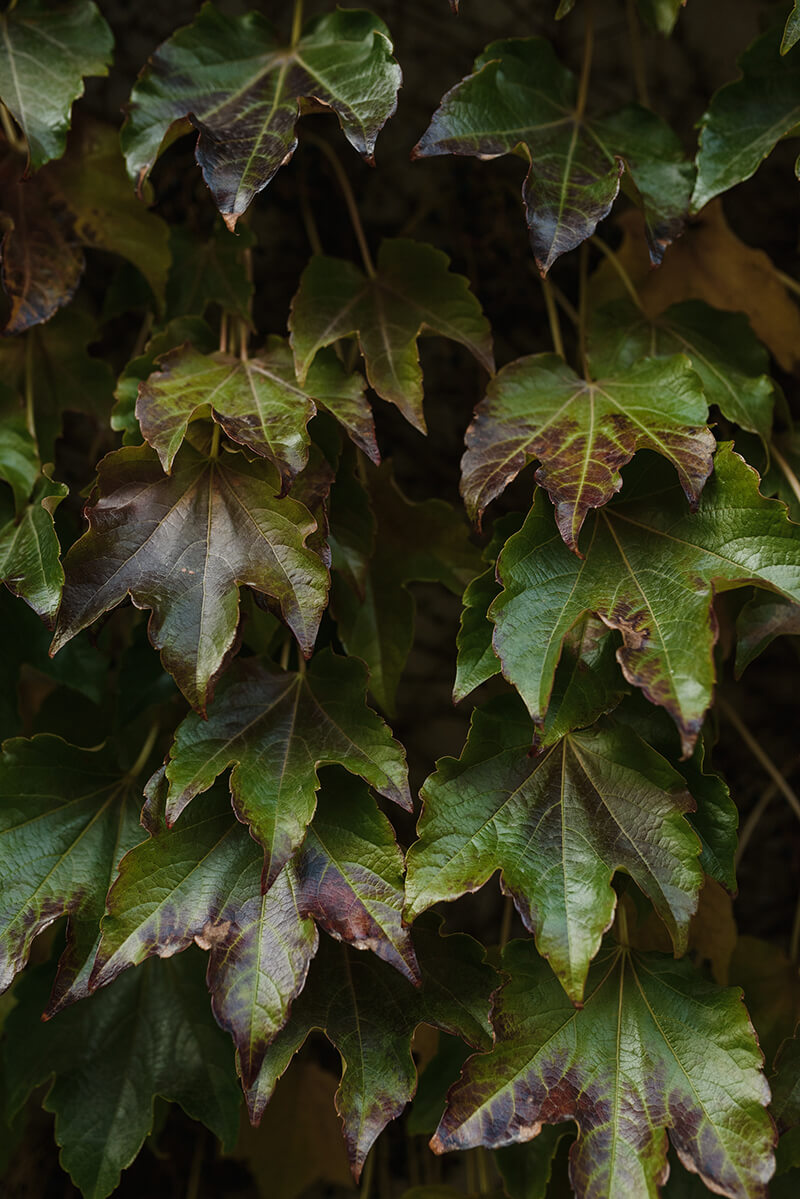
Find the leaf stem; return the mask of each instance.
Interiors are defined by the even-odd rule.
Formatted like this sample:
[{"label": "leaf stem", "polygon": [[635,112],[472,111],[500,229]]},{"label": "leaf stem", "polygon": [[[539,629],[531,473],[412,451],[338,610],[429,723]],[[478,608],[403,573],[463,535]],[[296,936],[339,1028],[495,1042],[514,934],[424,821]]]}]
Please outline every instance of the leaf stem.
[{"label": "leaf stem", "polygon": [[294,6],[291,39],[291,48],[294,49],[300,41],[302,31],[303,19],[303,0],[295,0]]},{"label": "leaf stem", "polygon": [[781,283],[789,290],[798,295],[800,295],[800,282],[784,272],[774,268],[774,273]]},{"label": "leaf stem", "polygon": [[800,799],[783,774],[759,744],[733,707],[723,698],[719,696],[718,705],[720,710],[739,735],[750,751],[775,784],[777,788],[787,801],[800,821]]},{"label": "leaf stem", "polygon": [[788,462],[778,449],[774,443],[770,443],[769,449],[771,454],[775,458],[789,485],[793,493],[800,503],[800,482]]},{"label": "leaf stem", "polygon": [[374,1146],[366,1158],[364,1167],[359,1195],[359,1199],[368,1199],[372,1183],[375,1168],[376,1152]]},{"label": "leaf stem", "polygon": [[299,191],[301,213],[306,234],[309,244],[314,255],[323,255],[323,249],[318,228],[309,199],[307,183],[304,178],[300,184]]},{"label": "leaf stem", "polygon": [[499,946],[501,953],[505,948],[509,940],[513,915],[513,901],[511,895],[505,895],[501,924]]},{"label": "leaf stem", "polygon": [[34,331],[28,331],[25,340],[25,397],[26,427],[38,451],[38,441],[36,429],[34,385]]},{"label": "leaf stem", "polygon": [[588,94],[594,47],[594,25],[592,0],[587,0],[586,7],[584,45],[582,66],[575,111],[575,119],[578,123],[584,115]]},{"label": "leaf stem", "polygon": [[210,452],[210,459],[217,459],[219,455],[221,436],[221,426],[215,422],[214,423]]},{"label": "leaf stem", "polygon": [[487,1163],[487,1150],[480,1145],[475,1151],[479,1186],[481,1195],[489,1195],[492,1190]]},{"label": "leaf stem", "polygon": [[627,913],[624,901],[624,897],[621,894],[617,899],[617,909],[616,913],[617,933],[619,943],[625,948],[629,948],[630,944],[630,940]]},{"label": "leaf stem", "polygon": [[557,308],[550,281],[546,278],[541,278],[541,283],[544,295],[552,341],[555,353],[561,357],[565,357],[564,348]]},{"label": "leaf stem", "polygon": [[281,649],[280,663],[280,668],[285,671],[288,670],[289,657],[291,646],[291,639],[288,634]]},{"label": "leaf stem", "polygon": [[800,895],[796,905],[790,942],[789,957],[793,963],[797,964],[800,957]]},{"label": "leaf stem", "polygon": [[154,745],[159,732],[160,726],[158,722],[154,722],[149,729],[144,742],[135,761],[126,774],[126,780],[134,783],[146,764]]},{"label": "leaf stem", "polygon": [[640,104],[648,109],[650,105],[647,83],[640,24],[638,14],[636,0],[626,0],[626,5],[632,65],[637,98]]},{"label": "leaf stem", "polygon": [[228,348],[228,321],[227,314],[224,310],[221,314],[220,321],[219,352],[222,353],[226,353]]},{"label": "leaf stem", "polygon": [[333,170],[347,207],[349,215],[357,241],[366,273],[370,278],[374,278],[376,273],[363,228],[351,185],[344,169],[336,153],[325,140],[313,134],[305,134],[305,140],[316,146],[326,157]]},{"label": "leaf stem", "polygon": [[589,372],[586,348],[587,320],[588,288],[588,244],[585,240],[580,246],[579,257],[579,272],[578,345],[580,368],[588,380]]},{"label": "leaf stem", "polygon": [[26,153],[28,149],[26,138],[18,132],[14,120],[7,107],[1,100],[0,102],[0,123],[7,141],[12,150],[22,153]]},{"label": "leaf stem", "polygon": [[643,310],[643,305],[639,294],[628,272],[624,266],[618,254],[600,238],[593,235],[590,240],[605,256],[613,267],[629,295],[639,310]]}]

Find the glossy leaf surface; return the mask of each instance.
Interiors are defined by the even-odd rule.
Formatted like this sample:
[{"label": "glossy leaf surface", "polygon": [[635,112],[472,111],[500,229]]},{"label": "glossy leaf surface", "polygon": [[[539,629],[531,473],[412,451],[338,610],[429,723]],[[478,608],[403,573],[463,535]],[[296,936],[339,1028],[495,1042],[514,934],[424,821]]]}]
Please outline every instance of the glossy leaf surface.
[{"label": "glossy leaf surface", "polygon": [[593,1195],[637,1199],[655,1196],[667,1177],[667,1131],[684,1167],[699,1174],[716,1193],[739,1199],[767,1196],[766,1185],[774,1169],[771,1124],[764,1109],[769,1097],[758,1047],[737,992],[704,981],[688,963],[653,954],[635,953],[613,945],[603,951],[590,972],[583,1009],[576,1011],[530,943],[512,942],[503,961],[512,979],[498,996],[493,1015],[497,1041],[492,1053],[473,1057],[450,1094],[448,1107],[432,1144],[439,1152],[478,1144],[503,1145],[537,1136],[542,1125],[574,1120],[580,1133],[570,1152],[570,1180],[578,1199]]},{"label": "glossy leaf surface", "polygon": [[162,652],[162,661],[193,706],[204,711],[223,663],[234,647],[238,622],[238,587],[245,584],[274,599],[304,653],[310,654],[327,593],[327,573],[316,555],[303,544],[316,526],[307,509],[290,498],[275,499],[280,487],[274,468],[263,462],[250,463],[239,454],[208,459],[188,445],[180,451],[171,476],[163,476],[156,454],[147,446],[123,448],[107,456],[100,464],[97,500],[86,508],[90,529],[71,549],[65,561],[67,578],[52,652],[129,594],[137,606],[153,609],[149,630],[152,644]]},{"label": "glossy leaf surface", "polygon": [[310,21],[296,45],[285,47],[269,23],[257,11],[231,18],[206,2],[193,23],[179,30],[155,52],[133,89],[122,139],[130,174],[142,186],[174,122],[188,118],[198,133],[196,157],[218,208],[230,229],[285,162],[291,158],[298,143],[294,132],[302,99],[334,111],[350,144],[371,161],[379,131],[394,112],[401,75],[385,23],[368,11],[338,10]]},{"label": "glossy leaf surface", "polygon": [[0,496],[0,581],[29,604],[31,608],[52,627],[61,597],[64,575],[59,556],[60,549],[53,522],[53,513],[69,491],[64,484],[55,482],[45,470],[37,479],[27,504],[16,514],[11,506],[7,512]]}]

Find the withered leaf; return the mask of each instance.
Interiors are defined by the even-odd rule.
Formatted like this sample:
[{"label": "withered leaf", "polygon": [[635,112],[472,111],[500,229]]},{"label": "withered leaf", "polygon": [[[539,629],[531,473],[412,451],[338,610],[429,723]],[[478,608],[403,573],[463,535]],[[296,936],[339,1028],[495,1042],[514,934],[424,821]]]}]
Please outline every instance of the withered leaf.
[{"label": "withered leaf", "polygon": [[556,521],[565,543],[577,552],[579,533],[588,512],[607,503],[622,486],[620,470],[640,448],[662,453],[675,467],[687,497],[694,506],[711,471],[715,440],[707,426],[708,409],[701,385],[687,356],[680,354],[667,358],[644,358],[615,374],[596,380],[581,378],[556,354],[538,354],[516,360],[501,370],[490,382],[486,398],[479,404],[466,436],[467,450],[462,460],[461,490],[469,513],[476,520],[532,457],[540,461],[535,480],[546,489],[556,507]]},{"label": "withered leaf", "polygon": [[666,245],[680,234],[689,205],[693,172],[672,129],[645,108],[632,104],[604,118],[587,117],[579,104],[577,79],[558,60],[550,43],[540,38],[494,41],[475,62],[474,71],[446,94],[413,154],[417,158],[451,154],[491,158],[523,149],[531,164],[523,189],[527,222],[535,258],[542,274],[546,274],[558,257],[587,239],[613,206],[625,170],[635,198],[644,211],[652,260],[659,263]]},{"label": "withered leaf", "polygon": [[157,360],[157,369],[139,386],[136,413],[143,436],[157,452],[165,472],[169,472],[192,418],[210,414],[233,440],[276,464],[286,488],[307,463],[310,439],[306,424],[316,412],[316,402],[340,415],[358,443],[373,457],[377,457],[371,414],[364,395],[365,384],[360,374],[347,374],[332,351],[320,357],[313,365],[303,388],[297,385],[292,354],[286,341],[272,336],[258,356],[243,358],[221,353],[203,354],[189,344],[175,348]]},{"label": "withered leaf", "polygon": [[0,97],[18,123],[27,141],[30,166],[35,169],[64,153],[73,102],[83,94],[85,77],[106,75],[112,58],[113,35],[97,6],[89,0],[72,0],[55,6],[43,0],[19,0],[0,16]]},{"label": "withered leaf", "polygon": [[343,1070],[335,1101],[340,1116],[353,1172],[357,1179],[370,1148],[384,1127],[401,1113],[416,1088],[416,1071],[410,1045],[415,1028],[425,1022],[462,1038],[475,1047],[486,1049],[491,1041],[486,1016],[489,994],[496,981],[496,973],[484,962],[481,947],[464,935],[441,937],[434,925],[415,928],[414,936],[423,982],[417,989],[373,955],[355,954],[351,949],[323,940],[305,990],[294,1006],[289,1023],[268,1048],[259,1077],[246,1096],[252,1120],[257,1123],[279,1079],[312,1030],[321,1029],[340,1054]]},{"label": "withered leaf", "polygon": [[366,670],[358,660],[342,658],[325,649],[315,655],[306,673],[289,672],[257,659],[241,660],[226,676],[206,721],[191,713],[178,728],[167,766],[169,789],[165,817],[172,824],[194,796],[208,789],[222,772],[233,766],[230,780],[231,796],[238,818],[248,824],[264,849],[264,884],[268,888],[302,841],[314,812],[319,781],[317,771],[324,764],[340,764],[372,785],[377,791],[410,811],[411,805],[404,752],[382,720],[365,704]]},{"label": "withered leaf", "polygon": [[438,902],[477,890],[499,869],[503,889],[512,896],[522,918],[572,1001],[582,1002],[587,969],[613,919],[617,897],[610,883],[616,870],[625,870],[649,898],[668,927],[677,953],[687,950],[689,919],[696,909],[703,876],[697,858],[701,844],[683,815],[695,805],[680,774],[628,728],[609,721],[567,734],[536,756],[531,751],[535,731],[521,702],[515,696],[505,696],[474,712],[469,737],[460,759],[442,758],[422,789],[424,808],[418,829],[419,839],[409,851],[407,889],[410,919]]},{"label": "withered leaf", "polygon": [[174,124],[188,117],[198,134],[196,158],[220,212],[231,230],[254,198],[292,156],[297,145],[295,129],[303,99],[336,113],[345,138],[370,162],[378,134],[395,110],[402,72],[393,57],[388,28],[379,18],[366,11],[338,10],[310,20],[297,43],[286,47],[260,12],[228,17],[207,1],[193,23],[176,31],[152,56],[132,90],[122,140],[130,174],[142,186]]},{"label": "withered leaf", "polygon": [[10,1112],[18,1111],[35,1088],[48,1084],[43,1106],[55,1115],[55,1140],[61,1148],[60,1162],[87,1199],[106,1199],[119,1185],[121,1171],[130,1165],[153,1129],[155,1096],[178,1103],[190,1117],[201,1121],[231,1150],[236,1139],[241,1099],[227,1038],[214,1022],[203,987],[200,955],[186,955],[172,962],[150,962],[42,1025],[39,1016],[47,998],[52,972],[48,966],[39,967],[20,981],[19,1001],[7,1025],[4,1040],[4,1075]]},{"label": "withered leaf", "polygon": [[0,763],[0,987],[4,990],[26,963],[35,938],[62,915],[70,918],[67,946],[62,955],[48,1009],[51,1015],[64,1005],[89,993],[88,981],[99,936],[99,924],[104,910],[106,893],[122,855],[143,837],[138,821],[141,796],[135,780],[126,776],[112,747],[96,750],[75,747],[55,736],[41,734],[29,740],[19,738],[5,742]]},{"label": "withered leaf", "polygon": [[158,816],[162,800],[157,795],[147,814],[152,836],[121,859],[118,878],[111,889],[91,981],[92,989],[114,983],[121,971],[152,956],[169,957],[186,949],[194,942],[209,952],[207,980],[217,1021],[232,1035],[237,1051],[240,1073],[246,1086],[256,1078],[267,1045],[286,1022],[294,999],[304,987],[310,961],[317,950],[318,936],[314,923],[300,912],[295,868],[286,865],[264,896],[260,888],[261,853],[245,829],[235,819],[222,789],[201,798],[176,828],[169,830]]},{"label": "withered leaf", "polygon": [[714,681],[713,648],[716,631],[711,608],[713,593],[751,582],[800,602],[800,529],[787,520],[784,505],[759,495],[757,474],[726,444],[715,455],[715,471],[701,495],[697,513],[689,513],[681,489],[671,487],[652,463],[630,467],[625,497],[607,506],[587,522],[583,543],[585,558],[581,561],[563,545],[540,491],[522,530],[510,539],[500,557],[497,570],[504,589],[489,611],[495,626],[494,642],[506,677],[517,687],[536,723],[543,721],[564,636],[584,613],[592,611],[622,634],[623,644],[616,654],[626,678],[653,702],[667,708],[680,729],[685,754],[690,754],[710,701]]},{"label": "withered leaf", "polygon": [[434,333],[463,344],[491,374],[494,369],[490,326],[465,278],[451,271],[448,256],[429,245],[405,239],[386,239],[379,248],[376,274],[369,276],[345,260],[315,255],[306,268],[293,302],[289,322],[298,378],[303,384],[319,350],[345,337],[357,335],[370,386],[385,400],[394,404],[414,427],[424,432],[423,385],[417,342],[423,332]]},{"label": "withered leaf", "polygon": [[684,1167],[699,1174],[712,1191],[736,1199],[764,1199],[774,1167],[772,1126],[765,1110],[770,1092],[761,1070],[761,1056],[738,991],[707,982],[690,963],[608,944],[590,970],[583,1009],[576,1011],[530,942],[516,941],[507,946],[503,965],[512,978],[496,998],[493,1016],[496,1040],[492,1053],[473,1056],[450,1094],[448,1107],[432,1143],[437,1152],[483,1145],[498,1146],[535,1138],[543,1125],[575,1121],[579,1134],[570,1151],[570,1180],[578,1199],[596,1195],[642,1199],[656,1194],[668,1175],[666,1129]]},{"label": "withered leaf", "polygon": [[214,682],[235,645],[238,620],[238,587],[246,585],[274,600],[305,654],[310,654],[327,594],[327,570],[305,541],[317,526],[305,507],[290,498],[276,499],[281,484],[272,465],[262,460],[251,462],[237,453],[207,458],[187,444],[179,451],[171,476],[164,476],[156,454],[148,445],[125,447],[106,456],[99,465],[96,497],[85,509],[90,528],[72,547],[65,560],[66,583],[51,653],[129,595],[137,606],[154,610],[148,627],[151,641],[188,700],[201,712],[207,708]]}]

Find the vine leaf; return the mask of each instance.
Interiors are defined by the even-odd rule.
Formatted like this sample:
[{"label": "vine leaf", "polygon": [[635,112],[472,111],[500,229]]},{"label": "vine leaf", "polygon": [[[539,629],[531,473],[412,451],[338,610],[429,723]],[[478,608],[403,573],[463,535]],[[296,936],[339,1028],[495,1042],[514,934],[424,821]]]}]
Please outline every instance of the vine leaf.
[{"label": "vine leaf", "polygon": [[645,358],[615,375],[595,381],[582,379],[556,354],[538,354],[521,358],[503,368],[490,382],[486,398],[479,404],[466,436],[467,449],[462,461],[461,492],[471,517],[479,521],[487,505],[500,494],[532,457],[540,461],[535,480],[547,491],[556,507],[556,521],[566,546],[578,553],[578,537],[589,510],[605,505],[622,486],[620,470],[640,448],[656,451],[673,463],[689,501],[695,506],[712,466],[715,438],[707,427],[708,409],[699,380],[685,354],[666,358]]},{"label": "vine leaf", "polygon": [[519,530],[524,518],[520,513],[510,513],[496,519],[493,524],[491,540],[483,552],[483,559],[490,564],[487,570],[475,576],[468,584],[463,593],[460,625],[456,640],[457,644],[456,675],[453,690],[453,699],[457,704],[483,683],[501,672],[501,665],[492,643],[493,626],[487,615],[489,607],[501,590],[496,578],[496,560],[504,544]]},{"label": "vine leaf", "polygon": [[104,1199],[118,1187],[121,1172],[133,1161],[153,1128],[155,1096],[179,1103],[188,1116],[201,1121],[231,1150],[237,1138],[241,1095],[232,1066],[229,1042],[212,1018],[202,984],[200,962],[194,954],[173,961],[149,963],[42,1025],[39,1018],[52,979],[48,966],[29,972],[19,985],[19,1002],[6,1023],[4,1067],[9,1109],[17,1112],[34,1089],[52,1080],[44,1100],[45,1110],[56,1113],[55,1138],[61,1149],[60,1161],[86,1199]]},{"label": "vine leaf", "polygon": [[800,59],[795,55],[784,56],[781,52],[781,28],[775,26],[752,43],[739,60],[741,79],[724,86],[716,92],[701,120],[697,165],[697,178],[692,199],[692,210],[697,211],[716,196],[752,176],[780,139],[791,132],[800,122]]},{"label": "vine leaf", "polygon": [[534,257],[544,276],[559,257],[586,240],[612,208],[625,169],[635,197],[644,211],[653,263],[660,262],[666,245],[681,233],[692,187],[693,172],[674,133],[659,118],[636,104],[601,119],[587,118],[580,108],[576,77],[560,64],[549,42],[539,38],[502,40],[490,44],[475,63],[474,72],[446,93],[427,130],[413,152],[415,159],[450,154],[490,158],[513,152],[523,146],[531,165],[522,191]]},{"label": "vine leaf", "polygon": [[736,676],[740,677],[746,667],[768,647],[776,637],[784,635],[800,636],[800,608],[781,597],[757,592],[744,606],[739,614],[736,627],[737,637],[735,668]]},{"label": "vine leaf", "polygon": [[168,319],[191,315],[204,316],[209,305],[216,303],[229,315],[251,324],[251,307],[254,288],[245,263],[245,256],[255,243],[255,237],[249,229],[242,227],[235,235],[230,233],[221,221],[217,221],[210,236],[205,239],[200,238],[187,226],[174,226],[170,232],[170,249],[171,263],[166,292],[166,310]]},{"label": "vine leaf", "polygon": [[696,514],[688,513],[681,491],[669,487],[651,464],[641,468],[626,497],[599,512],[586,529],[585,560],[578,559],[562,544],[540,492],[521,532],[510,539],[499,558],[498,575],[505,589],[489,610],[495,626],[494,642],[506,677],[517,687],[536,723],[543,721],[564,636],[585,612],[596,612],[608,626],[620,630],[624,645],[616,652],[625,677],[653,702],[666,708],[679,726],[685,755],[690,756],[710,700],[714,679],[712,654],[716,631],[711,608],[713,593],[753,582],[796,601],[800,600],[800,530],[787,520],[784,505],[759,495],[757,475],[727,444],[717,451],[714,474],[703,492]]},{"label": "vine leaf", "polygon": [[99,465],[97,496],[85,509],[90,527],[65,558],[66,582],[51,654],[129,594],[136,606],[154,610],[148,627],[152,645],[161,651],[163,663],[191,704],[203,712],[212,696],[213,684],[235,646],[238,620],[238,586],[247,585],[275,601],[305,655],[311,652],[327,593],[327,570],[305,542],[316,526],[306,507],[288,498],[273,498],[280,487],[273,467],[264,461],[249,462],[239,453],[208,459],[186,444],[177,456],[172,476],[163,476],[156,454],[145,445],[125,447],[106,456]]},{"label": "vine leaf", "polygon": [[149,338],[142,353],[129,360],[118,379],[114,391],[115,403],[110,415],[110,423],[112,428],[123,433],[123,445],[141,445],[142,433],[136,415],[136,407],[140,384],[145,382],[157,368],[157,360],[169,352],[185,345],[191,346],[201,354],[211,354],[218,346],[218,338],[202,318],[195,316],[175,317],[165,324],[159,331]]},{"label": "vine leaf", "polygon": [[96,5],[88,0],[72,0],[55,8],[41,0],[22,0],[0,16],[0,96],[26,137],[30,167],[35,169],[64,153],[73,102],[84,93],[84,77],[105,76],[112,61],[113,34]]},{"label": "vine leaf", "polygon": [[319,765],[338,764],[361,777],[388,798],[411,811],[404,752],[381,719],[365,704],[366,670],[356,659],[343,659],[324,649],[315,655],[306,674],[285,671],[255,659],[242,660],[226,676],[206,721],[190,713],[178,728],[167,766],[169,792],[166,804],[166,820],[172,825],[193,797],[208,789],[222,772],[233,766],[230,783],[232,801],[238,818],[248,824],[264,849],[264,886],[269,887],[302,841],[315,809]]},{"label": "vine leaf", "polygon": [[123,854],[143,837],[138,821],[141,798],[134,779],[126,777],[111,746],[98,750],[76,747],[55,736],[40,734],[29,740],[17,738],[5,742],[0,763],[0,870],[2,902],[0,921],[0,989],[4,990],[27,962],[34,939],[58,918],[69,915],[69,931],[66,949],[62,955],[48,1009],[49,1016],[74,999],[85,998],[108,888]]},{"label": "vine leaf", "polygon": [[604,376],[630,368],[645,356],[668,357],[678,353],[687,355],[700,381],[708,404],[715,404],[728,419],[768,441],[772,425],[774,386],[768,375],[769,358],[744,315],[713,309],[701,301],[690,300],[674,305],[657,315],[648,316],[628,300],[620,300],[596,309],[592,317],[589,338],[589,358],[594,374]]},{"label": "vine leaf", "polygon": [[[49,474],[51,467],[45,467],[37,477],[27,503],[19,510],[6,503],[5,496],[0,496],[0,579],[14,595],[21,597],[52,628],[59,607],[64,579],[60,558],[60,548],[53,521],[53,513],[68,493],[67,485],[54,481]],[[0,466],[0,477],[4,477],[4,470]]]},{"label": "vine leaf", "polygon": [[680,10],[685,4],[687,0],[639,0],[639,11],[642,17],[651,27],[664,36],[669,36],[673,32]]},{"label": "vine leaf", "polygon": [[429,245],[404,239],[387,239],[381,244],[375,275],[365,276],[356,266],[344,260],[317,255],[309,261],[292,304],[289,324],[298,378],[303,384],[318,350],[350,335],[357,335],[370,386],[386,401],[394,404],[414,427],[425,433],[422,374],[416,342],[422,333],[431,332],[463,344],[491,374],[494,368],[490,327],[465,277],[451,272],[448,256]]},{"label": "vine leaf", "polygon": [[164,800],[157,794],[162,783],[158,776],[151,782],[147,821],[152,835],[121,859],[118,878],[111,889],[91,979],[92,989],[114,982],[125,969],[155,955],[167,957],[187,949],[194,942],[209,953],[207,980],[217,1021],[234,1037],[241,1076],[248,1086],[257,1075],[267,1045],[288,1020],[292,1002],[302,989],[319,940],[315,925],[300,909],[298,883],[292,866],[284,867],[265,896],[260,889],[261,853],[245,830],[233,817],[224,793],[217,791],[203,797],[176,829],[167,830],[159,809]]},{"label": "vine leaf", "polygon": [[158,454],[163,468],[169,473],[192,418],[211,414],[231,439],[273,462],[282,476],[284,491],[307,463],[310,440],[306,424],[317,411],[315,401],[344,416],[344,424],[355,431],[354,438],[375,460],[377,456],[373,422],[364,395],[364,379],[358,374],[348,375],[332,352],[316,361],[303,388],[297,385],[291,350],[283,339],[272,336],[258,356],[244,359],[221,353],[203,354],[188,343],[177,347],[156,360],[157,369],[139,386],[136,413],[143,436]]},{"label": "vine leaf", "polygon": [[[765,1109],[770,1093],[760,1068],[761,1055],[738,991],[707,982],[689,962],[608,945],[590,971],[583,1010],[575,1011],[550,970],[527,941],[509,944],[503,962],[512,979],[497,996],[493,1016],[496,1038],[493,1052],[472,1057],[449,1097],[449,1104],[431,1145],[438,1152],[482,1145],[497,1146],[535,1138],[543,1125],[575,1120],[579,1134],[570,1151],[570,1179],[578,1199],[595,1194],[653,1196],[668,1177],[666,1129],[684,1167],[699,1174],[709,1188],[732,1199],[762,1199],[774,1168],[772,1127]],[[619,1046],[637,1046],[636,1053],[619,1052]]]},{"label": "vine leaf", "polygon": [[422,977],[421,987],[415,988],[372,955],[359,955],[328,940],[323,942],[304,991],[294,1006],[290,1022],[269,1046],[259,1077],[246,1096],[252,1121],[257,1124],[280,1078],[313,1029],[321,1029],[342,1057],[343,1071],[335,1101],[342,1123],[353,1174],[358,1178],[370,1147],[389,1122],[397,1117],[413,1096],[416,1085],[416,1069],[409,1044],[418,1024],[426,1022],[485,1050],[491,1042],[486,1015],[489,995],[497,974],[483,960],[483,950],[470,938],[460,934],[442,938],[433,926],[416,927],[414,935]]},{"label": "vine leaf", "polygon": [[782,55],[787,54],[797,42],[800,38],[800,4],[795,0],[792,10],[787,19],[781,42],[780,51]]},{"label": "vine leaf", "polygon": [[334,581],[332,604],[340,638],[348,653],[366,661],[370,674],[370,690],[384,712],[393,713],[397,687],[413,642],[416,603],[406,587],[411,582],[439,582],[458,596],[480,568],[480,554],[468,539],[469,530],[462,516],[449,505],[437,499],[416,503],[409,502],[396,487],[388,464],[368,472],[367,483],[371,505],[377,519],[375,549],[362,587],[355,591],[342,577]]},{"label": "vine leaf", "polygon": [[515,696],[505,696],[474,712],[469,737],[460,759],[443,758],[423,787],[424,810],[418,828],[419,839],[409,851],[407,889],[410,919],[438,902],[478,890],[499,869],[502,884],[573,1003],[581,1004],[589,965],[613,919],[617,897],[610,883],[616,870],[625,870],[650,899],[669,929],[677,955],[686,951],[690,918],[696,909],[703,875],[697,859],[701,844],[683,815],[695,805],[680,774],[628,728],[606,721],[579,732],[570,732],[538,756],[530,753],[534,730],[522,704]]},{"label": "vine leaf", "polygon": [[130,174],[141,187],[160,152],[170,139],[171,126],[187,118],[198,132],[196,158],[216,204],[231,231],[254,198],[292,156],[297,146],[295,127],[304,101],[336,114],[346,139],[371,163],[378,134],[394,112],[402,76],[385,23],[368,11],[340,10],[309,21],[296,45],[284,46],[269,23],[257,11],[230,18],[206,2],[192,25],[177,30],[152,56],[133,89],[121,138]]}]

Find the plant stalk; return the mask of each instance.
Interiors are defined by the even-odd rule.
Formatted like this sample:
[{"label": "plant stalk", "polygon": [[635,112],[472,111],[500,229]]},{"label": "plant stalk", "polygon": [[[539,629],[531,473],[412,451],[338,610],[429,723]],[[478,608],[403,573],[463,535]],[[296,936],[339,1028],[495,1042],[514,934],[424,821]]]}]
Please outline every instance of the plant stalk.
[{"label": "plant stalk", "polygon": [[295,0],[294,6],[291,39],[291,48],[294,49],[300,41],[302,31],[303,19],[303,0]]},{"label": "plant stalk", "polygon": [[374,278],[376,274],[375,268],[367,242],[352,188],[346,173],[335,151],[321,138],[313,134],[306,134],[305,140],[314,145],[324,154],[333,170],[347,207],[352,226],[358,243],[365,271],[370,278]]}]

